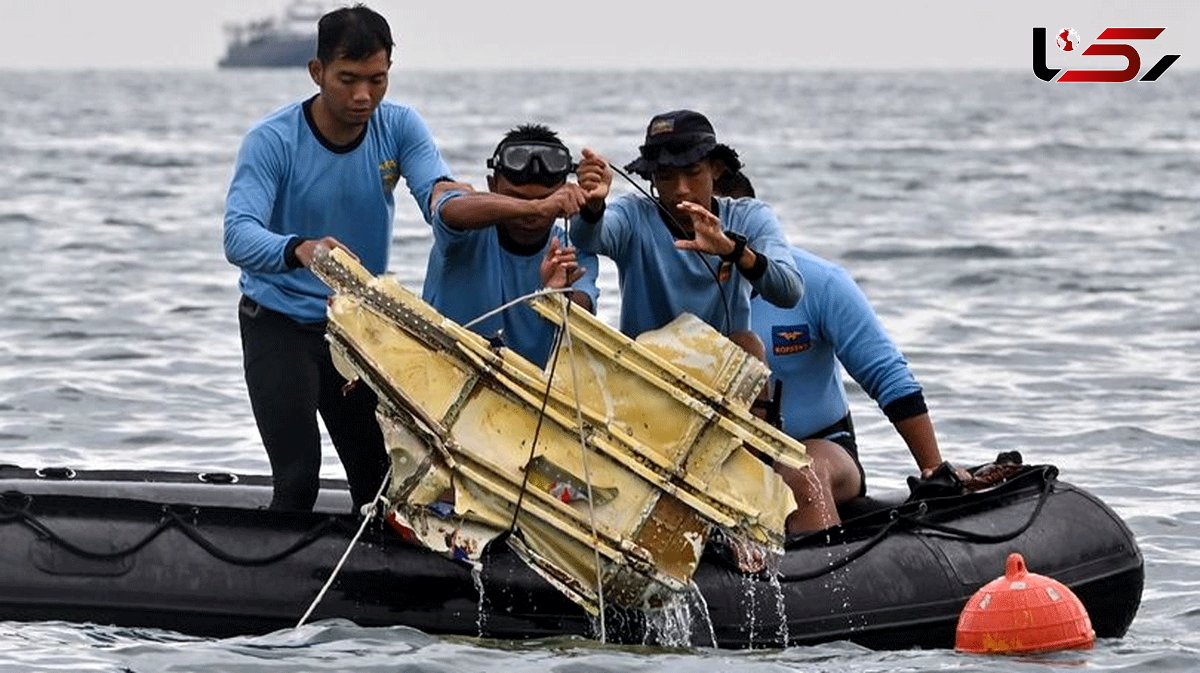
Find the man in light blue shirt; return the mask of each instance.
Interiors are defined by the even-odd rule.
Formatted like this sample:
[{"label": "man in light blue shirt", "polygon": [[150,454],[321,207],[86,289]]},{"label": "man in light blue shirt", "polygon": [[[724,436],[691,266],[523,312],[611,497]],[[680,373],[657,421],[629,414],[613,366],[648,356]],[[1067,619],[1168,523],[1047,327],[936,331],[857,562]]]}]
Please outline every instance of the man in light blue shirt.
[{"label": "man in light blue shirt", "polygon": [[450,174],[425,123],[414,109],[382,100],[387,90],[393,40],[385,18],[360,5],[330,12],[319,19],[317,55],[308,66],[319,93],[305,101],[285,106],[253,126],[241,144],[226,202],[223,242],[227,259],[241,269],[239,314],[246,381],[254,415],[271,464],[274,487],[271,509],[311,510],[318,493],[321,452],[317,412],[321,415],[346,472],[353,501],[358,506],[372,500],[389,466],[375,413],[376,397],[365,384],[346,390],[346,381],[334,370],[325,338],[325,309],[330,290],[307,269],[318,246],[346,248],[374,274],[385,272],[390,251],[395,188],[401,176],[426,220],[430,218],[430,204]]},{"label": "man in light blue shirt", "polygon": [[735,341],[750,333],[750,296],[752,289],[779,306],[793,307],[803,294],[803,281],[790,256],[786,240],[770,207],[751,199],[737,200],[714,196],[713,184],[725,169],[718,159],[726,148],[718,143],[711,122],[699,112],[679,110],[656,115],[650,122],[639,158],[626,168],[649,180],[660,198],[631,193],[606,204],[613,176],[606,159],[585,149],[578,173],[580,186],[586,190],[587,202],[572,222],[572,237],[579,249],[611,257],[617,264],[621,294],[620,330],[631,337],[663,326],[684,312],[693,314]]},{"label": "man in light blue shirt", "polygon": [[[598,300],[596,256],[576,251],[568,242],[565,230],[554,221],[577,213],[585,198],[581,187],[566,180],[574,167],[570,151],[553,131],[543,125],[529,124],[510,130],[499,143],[487,164],[494,172],[487,177],[489,192],[447,190],[435,206],[433,220],[434,244],[430,253],[422,297],[449,318],[464,324],[541,288],[573,288],[572,300],[593,312]],[[522,302],[471,326],[478,334],[498,340],[535,364],[544,366],[551,351],[556,331],[554,326]]]},{"label": "man in light blue shirt", "polygon": [[[757,296],[751,302],[752,327],[764,344],[765,358],[775,380],[781,382],[779,406],[783,430],[806,445],[815,479],[790,471],[780,472],[795,491],[798,502],[812,505],[800,508],[789,522],[791,532],[823,529],[839,523],[836,506],[865,493],[866,487],[841,372],[842,366],[879,406],[905,441],[924,478],[942,463],[937,437],[924,400],[922,388],[860,288],[842,267],[794,246],[790,252],[805,281],[805,295],[795,307],[781,308]],[[754,196],[753,186],[734,163],[716,188],[720,194],[742,198]]]},{"label": "man in light blue shirt", "polygon": [[[580,249],[610,256],[617,264],[621,293],[620,330],[631,337],[663,326],[684,312],[697,316],[756,357],[763,358],[761,340],[751,331],[750,302],[752,292],[785,309],[796,305],[804,292],[804,279],[797,270],[781,228],[769,206],[755,199],[734,199],[714,194],[715,185],[728,171],[727,163],[737,154],[717,140],[712,124],[704,115],[687,109],[657,114],[648,125],[638,158],[625,168],[649,180],[660,197],[631,193],[606,204],[613,175],[607,160],[585,148],[577,175],[588,200],[572,222],[572,238]],[[805,510],[811,505],[792,478],[793,472],[778,469]],[[789,518],[789,532],[796,532],[799,519]]]}]

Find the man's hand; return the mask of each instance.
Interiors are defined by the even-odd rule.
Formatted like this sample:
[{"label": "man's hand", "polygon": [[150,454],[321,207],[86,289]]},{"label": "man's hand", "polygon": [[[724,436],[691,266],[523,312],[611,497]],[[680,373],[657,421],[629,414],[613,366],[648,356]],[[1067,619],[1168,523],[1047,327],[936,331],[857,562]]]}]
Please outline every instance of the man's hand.
[{"label": "man's hand", "polygon": [[574,183],[565,183],[552,194],[536,202],[537,209],[540,216],[550,218],[570,218],[579,212],[586,202],[586,196],[582,187]]},{"label": "man's hand", "polygon": [[358,258],[350,249],[333,237],[325,237],[317,240],[308,240],[303,242],[297,246],[294,252],[297,260],[305,268],[309,268],[319,248],[328,251],[337,248],[344,250],[349,254],[358,262]]},{"label": "man's hand", "polygon": [[585,269],[578,265],[575,247],[563,247],[558,238],[551,235],[550,244],[540,266],[541,279],[543,287],[557,289],[568,287],[584,275]]},{"label": "man's hand", "polygon": [[[972,480],[972,475],[966,470],[946,462],[946,464],[959,481],[964,484]],[[932,467],[921,469],[921,479],[929,479],[942,464]]]},{"label": "man's hand", "polygon": [[735,242],[724,235],[719,218],[708,209],[692,202],[684,201],[679,203],[678,209],[688,215],[694,231],[695,237],[691,240],[686,239],[676,240],[675,245],[678,249],[689,250],[696,250],[700,252],[717,255],[724,255],[732,253],[735,247]]},{"label": "man's hand", "polygon": [[605,158],[589,149],[585,148],[582,152],[583,157],[579,164],[576,174],[579,186],[583,189],[586,197],[586,208],[593,212],[601,211],[609,194],[613,177],[613,173]]}]

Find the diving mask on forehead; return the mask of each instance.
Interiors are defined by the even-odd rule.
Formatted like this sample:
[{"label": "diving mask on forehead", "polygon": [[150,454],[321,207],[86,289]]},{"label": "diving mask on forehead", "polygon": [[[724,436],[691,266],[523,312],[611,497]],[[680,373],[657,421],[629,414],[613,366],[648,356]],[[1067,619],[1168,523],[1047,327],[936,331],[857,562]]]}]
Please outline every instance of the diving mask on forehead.
[{"label": "diving mask on forehead", "polygon": [[551,186],[563,181],[576,167],[569,150],[560,145],[535,141],[517,141],[509,144],[502,144],[487,162],[487,167],[496,171],[515,184],[535,183]]}]

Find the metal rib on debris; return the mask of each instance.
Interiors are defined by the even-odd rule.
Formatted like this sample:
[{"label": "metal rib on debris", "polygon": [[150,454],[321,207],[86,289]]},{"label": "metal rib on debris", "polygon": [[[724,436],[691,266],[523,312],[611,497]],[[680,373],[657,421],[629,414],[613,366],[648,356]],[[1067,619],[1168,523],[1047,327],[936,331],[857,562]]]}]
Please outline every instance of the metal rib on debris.
[{"label": "metal rib on debris", "polygon": [[[328,337],[339,368],[349,377],[360,376],[380,396],[380,416],[394,464],[390,498],[413,524],[419,538],[434,546],[445,544],[431,536],[449,524],[432,525],[427,510],[443,485],[454,493],[454,519],[470,526],[472,554],[506,529],[518,500],[520,537],[508,540],[522,558],[575,601],[593,612],[597,609],[596,580],[603,581],[604,595],[616,604],[631,607],[660,603],[666,593],[686,590],[711,525],[780,551],[783,520],[794,502],[779,477],[744,449],[743,443],[795,465],[804,463],[803,448],[794,442],[778,446],[775,430],[749,416],[748,404],[766,371],[714,333],[699,336],[714,357],[728,364],[717,379],[706,383],[578,310],[564,318],[559,295],[539,299],[539,312],[556,306],[586,360],[587,381],[578,390],[508,350],[493,348],[485,339],[446,318],[388,277],[374,277],[342,251],[318,255],[312,269],[336,292],[330,301]],[[603,499],[565,497],[563,484],[581,479],[581,460],[597,461],[591,472]],[[614,401],[608,390],[596,390],[601,381],[612,381],[616,393],[634,398]],[[535,424],[541,429],[535,453],[530,453]],[[594,509],[595,532],[584,503]],[[594,551],[602,556],[602,567],[595,569]],[[581,437],[588,453],[579,454]]]}]

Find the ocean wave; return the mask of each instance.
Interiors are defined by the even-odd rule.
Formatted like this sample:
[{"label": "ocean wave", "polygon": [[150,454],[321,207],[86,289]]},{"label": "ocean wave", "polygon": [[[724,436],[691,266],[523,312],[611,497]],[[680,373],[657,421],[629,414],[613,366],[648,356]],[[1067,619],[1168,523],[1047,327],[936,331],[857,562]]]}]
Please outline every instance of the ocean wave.
[{"label": "ocean wave", "polygon": [[990,244],[975,244],[964,246],[944,246],[922,247],[895,246],[869,249],[858,248],[847,250],[842,256],[845,260],[856,261],[874,261],[878,260],[935,258],[956,260],[985,259],[1012,259],[1019,253],[1009,248]]},{"label": "ocean wave", "polygon": [[192,168],[201,164],[194,159],[171,154],[158,154],[139,152],[128,152],[106,156],[105,160],[110,164],[118,166],[133,167],[156,168],[160,169],[169,168]]},{"label": "ocean wave", "polygon": [[0,213],[0,224],[41,224],[42,220],[26,213],[18,212],[9,212],[7,213]]},{"label": "ocean wave", "polygon": [[110,216],[103,219],[102,224],[115,227],[124,228],[130,228],[142,230],[149,230],[153,229],[153,225],[147,222],[119,217]]}]

